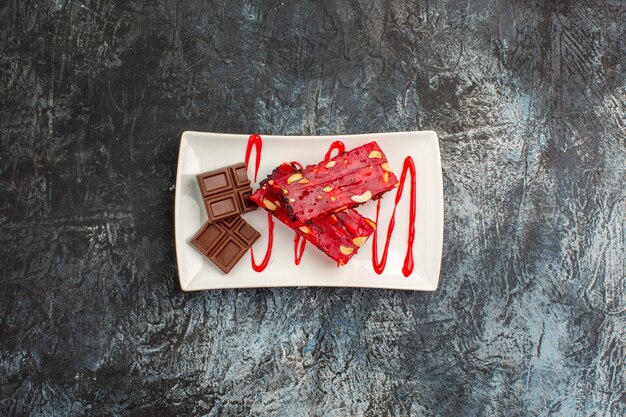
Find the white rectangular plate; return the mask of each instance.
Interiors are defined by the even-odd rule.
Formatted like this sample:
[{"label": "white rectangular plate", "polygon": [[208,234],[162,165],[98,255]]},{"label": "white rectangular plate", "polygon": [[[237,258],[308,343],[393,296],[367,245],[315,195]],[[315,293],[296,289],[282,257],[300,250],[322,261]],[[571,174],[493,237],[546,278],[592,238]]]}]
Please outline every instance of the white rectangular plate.
[{"label": "white rectangular plate", "polygon": [[[293,232],[277,220],[275,224],[273,249],[270,264],[260,273],[253,271],[249,252],[226,276],[190,244],[190,240],[207,218],[196,180],[196,174],[244,161],[249,135],[243,135],[191,132],[182,133],[177,170],[175,204],[175,234],[178,269],[181,288],[185,291],[209,289],[291,286],[316,286],[361,287],[432,291],[438,286],[443,240],[443,188],[438,139],[436,133],[431,131],[333,136],[262,136],[263,142],[258,181],[266,177],[276,166],[285,161],[299,161],[303,166],[321,161],[332,142],[341,139],[347,150],[376,140],[387,156],[393,170],[399,179],[405,157],[412,156],[416,167],[416,211],[413,272],[406,278],[401,271],[407,246],[408,234],[410,184],[407,180],[402,198],[397,210],[395,228],[392,236],[386,269],[379,276],[372,267],[372,237],[345,266],[337,267],[334,261],[309,244],[299,265],[294,264]],[[254,245],[256,262],[263,258],[267,244],[267,218],[265,210],[259,209],[243,216],[262,236]],[[383,197],[378,228],[380,255],[394,203],[395,189]],[[361,214],[375,220],[376,202],[370,201],[357,209]],[[253,178],[254,150],[248,175]]]}]

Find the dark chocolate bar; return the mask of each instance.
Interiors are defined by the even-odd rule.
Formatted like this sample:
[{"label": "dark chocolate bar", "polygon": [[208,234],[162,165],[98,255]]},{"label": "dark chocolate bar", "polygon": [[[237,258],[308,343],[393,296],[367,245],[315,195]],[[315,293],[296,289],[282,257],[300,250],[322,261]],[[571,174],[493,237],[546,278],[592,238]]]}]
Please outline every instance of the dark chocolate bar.
[{"label": "dark chocolate bar", "polygon": [[251,183],[247,176],[247,168],[243,162],[233,165],[197,175],[197,180],[206,209],[209,221],[212,223],[235,216],[239,214],[255,210],[256,206],[249,198],[252,193]]},{"label": "dark chocolate bar", "polygon": [[203,225],[196,235],[192,238],[191,243],[223,272],[228,273],[256,241],[261,236],[254,228],[239,216],[235,216],[223,221],[214,223],[208,222]]}]

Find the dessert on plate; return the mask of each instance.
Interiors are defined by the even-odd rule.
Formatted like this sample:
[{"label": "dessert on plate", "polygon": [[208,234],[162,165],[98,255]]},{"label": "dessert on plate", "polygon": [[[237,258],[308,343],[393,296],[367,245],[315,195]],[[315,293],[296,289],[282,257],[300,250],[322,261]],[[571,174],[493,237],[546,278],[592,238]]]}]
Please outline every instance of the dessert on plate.
[{"label": "dessert on plate", "polygon": [[261,207],[308,242],[323,252],[340,266],[347,264],[374,232],[377,224],[357,212],[356,207],[369,201],[381,198],[383,194],[399,185],[398,179],[391,170],[385,154],[376,142],[370,142],[304,168],[296,162],[285,162],[276,167],[260,184],[258,189],[252,192],[246,165],[241,163],[199,174],[197,179],[207,214],[208,220],[191,240],[192,244],[224,273],[228,273],[261,235],[239,215]]},{"label": "dessert on plate", "polygon": [[398,181],[391,169],[385,155],[375,141],[339,154],[322,162],[302,168],[299,164],[286,162],[275,168],[271,174],[261,182],[259,187],[249,198],[261,207],[269,211],[279,220],[333,259],[339,266],[344,265],[354,256],[375,230],[376,226],[375,222],[360,215],[354,208],[370,200],[380,198],[384,193],[398,186]]}]

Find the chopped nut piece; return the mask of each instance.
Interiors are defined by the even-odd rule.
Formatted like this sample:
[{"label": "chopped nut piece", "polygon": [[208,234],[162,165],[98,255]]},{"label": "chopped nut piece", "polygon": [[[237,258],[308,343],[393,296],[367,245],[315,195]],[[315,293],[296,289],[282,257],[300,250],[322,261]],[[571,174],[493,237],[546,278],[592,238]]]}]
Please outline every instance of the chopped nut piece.
[{"label": "chopped nut piece", "polygon": [[340,248],[341,253],[345,255],[347,255],[351,254],[354,250],[353,248],[349,247],[348,247],[341,245]]},{"label": "chopped nut piece", "polygon": [[384,172],[383,177],[383,181],[386,183],[390,182],[389,181],[389,172]]},{"label": "chopped nut piece", "polygon": [[365,222],[367,222],[375,231],[377,227],[377,226],[375,222],[367,218],[364,218]]},{"label": "chopped nut piece", "polygon": [[296,173],[292,175],[287,179],[287,183],[290,184],[296,181],[303,179],[303,177],[301,173]]},{"label": "chopped nut piece", "polygon": [[370,159],[381,159],[382,157],[382,155],[380,151],[374,150],[373,152],[372,150],[368,156]]},{"label": "chopped nut piece", "polygon": [[277,206],[274,203],[267,199],[263,199],[263,204],[268,210],[272,211],[276,210]]},{"label": "chopped nut piece", "polygon": [[380,166],[383,170],[388,172],[392,172],[392,171],[388,162],[385,162],[380,165]]},{"label": "chopped nut piece", "polygon": [[311,232],[310,228],[306,226],[302,226],[299,228],[303,233],[308,234],[312,233]]},{"label": "chopped nut piece", "polygon": [[309,183],[309,180],[305,178],[302,179],[297,182],[300,184],[305,184]]},{"label": "chopped nut piece", "polygon": [[336,165],[336,161],[330,161],[324,166],[327,168],[331,168],[335,166]]},{"label": "chopped nut piece", "polygon": [[323,188],[324,193],[325,192],[329,192],[333,190],[333,186],[331,185],[329,185]]},{"label": "chopped nut piece", "polygon": [[367,191],[360,195],[355,195],[351,197],[351,200],[356,202],[359,203],[363,203],[371,199],[372,197],[372,193],[369,191]]},{"label": "chopped nut piece", "polygon": [[365,243],[368,238],[368,236],[360,236],[353,238],[352,241],[355,246],[360,247]]}]

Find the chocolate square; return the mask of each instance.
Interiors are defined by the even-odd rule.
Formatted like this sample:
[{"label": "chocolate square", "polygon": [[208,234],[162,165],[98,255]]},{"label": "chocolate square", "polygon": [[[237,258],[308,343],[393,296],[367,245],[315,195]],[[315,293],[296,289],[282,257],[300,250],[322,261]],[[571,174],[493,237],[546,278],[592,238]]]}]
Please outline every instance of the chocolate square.
[{"label": "chocolate square", "polygon": [[229,236],[226,240],[222,242],[216,249],[210,259],[215,264],[225,273],[228,273],[243,256],[248,249],[247,247],[241,245],[233,236]]},{"label": "chocolate square", "polygon": [[259,233],[250,225],[246,222],[236,225],[238,226],[232,230],[242,241],[246,242],[256,240],[255,236]]},{"label": "chocolate square", "polygon": [[240,259],[244,256],[247,251],[258,239],[260,235],[254,228],[239,216],[235,216],[220,222],[212,223],[208,222],[203,225],[196,235],[192,238],[191,243],[204,255],[221,270],[225,273],[229,272]]},{"label": "chocolate square", "polygon": [[225,196],[221,195],[214,198],[205,200],[205,206],[207,213],[211,213],[214,219],[219,219],[231,217],[241,213],[240,206],[237,195],[231,194]]},{"label": "chocolate square", "polygon": [[230,176],[228,171],[221,170],[219,171],[213,171],[202,175],[200,188],[203,198],[211,195],[224,192],[229,190],[234,187]]},{"label": "chocolate square", "polygon": [[207,223],[194,237],[192,241],[198,250],[199,249],[203,254],[208,255],[217,243],[222,240],[222,239],[226,233],[223,228],[214,224]]},{"label": "chocolate square", "polygon": [[239,204],[243,207],[243,212],[249,212],[254,210],[258,207],[250,198],[252,194],[252,189],[240,189],[238,193]]},{"label": "chocolate square", "polygon": [[247,168],[245,164],[238,164],[233,167],[231,171],[233,178],[235,182],[238,187],[245,186],[251,184],[247,176]]},{"label": "chocolate square", "polygon": [[251,184],[247,176],[247,169],[245,163],[241,163],[197,175],[197,180],[207,213],[209,222],[214,223],[242,213],[252,211],[256,209],[256,205],[248,199],[252,192]]}]

